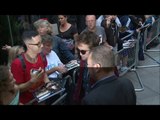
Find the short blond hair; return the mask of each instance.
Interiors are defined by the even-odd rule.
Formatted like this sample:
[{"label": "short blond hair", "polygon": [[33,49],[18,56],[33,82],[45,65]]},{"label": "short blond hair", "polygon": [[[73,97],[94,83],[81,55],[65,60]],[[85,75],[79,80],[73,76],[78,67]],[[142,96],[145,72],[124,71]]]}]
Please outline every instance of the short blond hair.
[{"label": "short blond hair", "polygon": [[48,34],[52,34],[53,32],[52,24],[47,20],[40,19],[36,21],[33,23],[33,24],[36,29],[37,29],[42,26],[46,27],[48,30]]}]

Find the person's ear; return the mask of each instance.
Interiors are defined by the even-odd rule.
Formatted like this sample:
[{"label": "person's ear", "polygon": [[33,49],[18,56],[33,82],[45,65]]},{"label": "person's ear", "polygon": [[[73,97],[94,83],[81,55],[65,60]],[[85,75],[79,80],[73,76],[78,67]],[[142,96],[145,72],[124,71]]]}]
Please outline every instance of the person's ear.
[{"label": "person's ear", "polygon": [[97,63],[93,65],[95,66],[93,67],[97,68],[101,68],[101,65],[98,63]]},{"label": "person's ear", "polygon": [[28,41],[24,41],[25,46],[28,47]]},{"label": "person's ear", "polygon": [[97,74],[99,72],[101,68],[101,64],[98,63],[94,65],[95,71]]}]

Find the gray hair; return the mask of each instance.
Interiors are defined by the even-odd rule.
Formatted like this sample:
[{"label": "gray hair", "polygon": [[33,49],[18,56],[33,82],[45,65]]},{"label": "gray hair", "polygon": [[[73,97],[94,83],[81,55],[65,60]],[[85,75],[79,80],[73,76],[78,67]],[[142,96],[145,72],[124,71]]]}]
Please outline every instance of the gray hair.
[{"label": "gray hair", "polygon": [[43,35],[41,36],[42,40],[42,42],[43,44],[47,42],[52,43],[53,43],[52,36],[47,34],[48,35]]},{"label": "gray hair", "polygon": [[42,26],[48,28],[48,33],[51,34],[52,34],[53,30],[52,29],[52,24],[47,20],[40,19],[36,21],[33,23],[33,24],[36,29],[37,29]]},{"label": "gray hair", "polygon": [[111,48],[106,46],[107,45],[102,45],[98,46],[92,49],[90,54],[91,54],[92,61],[95,63],[98,63],[102,66],[100,67],[107,68],[111,68],[115,67],[115,58],[114,53]]}]

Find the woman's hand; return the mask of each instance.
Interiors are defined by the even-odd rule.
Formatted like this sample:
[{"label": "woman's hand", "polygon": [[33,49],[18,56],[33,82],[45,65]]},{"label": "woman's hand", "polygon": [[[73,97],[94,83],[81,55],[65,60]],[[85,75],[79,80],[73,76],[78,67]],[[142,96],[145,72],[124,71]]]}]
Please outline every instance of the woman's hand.
[{"label": "woman's hand", "polygon": [[6,44],[6,45],[2,47],[2,50],[7,50],[7,51],[12,47],[10,46]]}]

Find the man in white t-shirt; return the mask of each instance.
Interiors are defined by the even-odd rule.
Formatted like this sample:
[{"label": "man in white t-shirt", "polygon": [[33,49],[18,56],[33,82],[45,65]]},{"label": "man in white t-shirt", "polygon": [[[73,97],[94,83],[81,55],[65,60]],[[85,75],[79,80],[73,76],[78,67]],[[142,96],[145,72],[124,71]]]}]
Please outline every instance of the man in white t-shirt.
[{"label": "man in white t-shirt", "polygon": [[43,52],[46,56],[47,62],[47,67],[45,68],[48,76],[50,80],[53,80],[57,78],[58,76],[59,75],[60,75],[67,72],[67,70],[65,66],[61,61],[57,55],[52,49],[52,37],[49,35],[43,35],[42,38],[43,48]]}]

